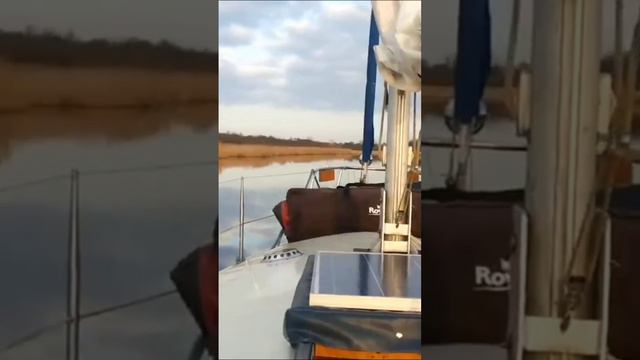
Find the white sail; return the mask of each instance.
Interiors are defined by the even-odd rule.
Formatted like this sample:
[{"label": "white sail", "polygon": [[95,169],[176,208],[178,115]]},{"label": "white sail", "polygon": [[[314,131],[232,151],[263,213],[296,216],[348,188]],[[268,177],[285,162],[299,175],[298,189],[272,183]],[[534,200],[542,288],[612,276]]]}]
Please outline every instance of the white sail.
[{"label": "white sail", "polygon": [[375,47],[376,58],[382,75],[388,84],[397,89],[412,92],[420,91],[421,87],[421,1],[372,1],[374,14],[382,40],[382,44]]}]

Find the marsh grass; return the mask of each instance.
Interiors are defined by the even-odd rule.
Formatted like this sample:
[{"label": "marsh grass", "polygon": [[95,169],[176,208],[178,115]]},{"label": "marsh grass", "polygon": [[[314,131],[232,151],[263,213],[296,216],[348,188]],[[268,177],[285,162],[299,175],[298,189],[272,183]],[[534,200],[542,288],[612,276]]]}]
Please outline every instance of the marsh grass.
[{"label": "marsh grass", "polygon": [[152,70],[118,67],[109,68],[89,67],[63,67],[44,65],[20,64],[0,61],[0,112],[13,112],[41,108],[73,109],[84,108],[155,108],[167,106],[179,106],[193,104],[217,103],[217,74],[213,72],[195,72],[160,70]]},{"label": "marsh grass", "polygon": [[244,158],[252,158],[256,159],[263,158],[286,157],[288,158],[300,156],[301,157],[309,157],[309,156],[329,158],[338,158],[355,159],[361,154],[359,150],[337,147],[321,147],[299,146],[267,145],[245,144],[239,144],[219,143],[219,159]]}]

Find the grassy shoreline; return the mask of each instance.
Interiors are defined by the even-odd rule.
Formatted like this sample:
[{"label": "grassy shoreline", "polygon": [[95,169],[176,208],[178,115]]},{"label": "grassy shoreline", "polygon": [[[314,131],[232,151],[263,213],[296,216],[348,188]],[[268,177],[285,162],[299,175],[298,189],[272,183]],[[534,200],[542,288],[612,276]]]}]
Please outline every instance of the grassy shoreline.
[{"label": "grassy shoreline", "polygon": [[333,147],[329,146],[324,147],[312,146],[290,146],[275,144],[239,144],[219,142],[219,153],[218,157],[221,159],[255,159],[279,157],[307,157],[330,158],[347,158],[356,159],[360,155],[360,151],[338,146]]},{"label": "grassy shoreline", "polygon": [[286,139],[263,135],[246,135],[235,133],[219,133],[219,153],[218,158],[223,159],[254,159],[256,160],[277,157],[286,157],[290,158],[299,157],[311,157],[334,158],[357,159],[361,152],[361,145],[355,142],[343,143],[333,143],[300,138]]},{"label": "grassy shoreline", "polygon": [[194,72],[115,67],[92,68],[74,67],[60,67],[45,65],[21,64],[0,61],[0,113],[12,113],[38,109],[152,109],[156,108],[208,104],[217,104],[217,74],[213,72]]},{"label": "grassy shoreline", "polygon": [[[423,85],[421,94],[422,96],[422,109],[424,113],[433,115],[442,116],[448,103],[453,97],[453,85],[435,85]],[[485,94],[484,99],[490,117],[496,117],[500,118],[511,119],[509,111],[504,101],[504,97],[503,88],[499,87],[490,87],[485,89]],[[636,134],[640,133],[640,95],[637,96],[632,125],[632,129]],[[518,89],[514,89],[516,98]]]}]

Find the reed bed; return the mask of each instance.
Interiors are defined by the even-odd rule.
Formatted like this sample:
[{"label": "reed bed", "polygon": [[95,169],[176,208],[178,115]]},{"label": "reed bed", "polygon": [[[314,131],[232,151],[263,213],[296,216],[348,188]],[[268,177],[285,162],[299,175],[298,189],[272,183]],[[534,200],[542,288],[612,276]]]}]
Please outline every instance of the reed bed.
[{"label": "reed bed", "polygon": [[328,155],[306,155],[288,156],[266,157],[240,157],[219,159],[218,166],[218,174],[229,168],[239,167],[248,168],[261,168],[277,164],[305,163],[330,160],[353,160],[354,156],[352,155],[338,156],[330,154]]},{"label": "reed bed", "polygon": [[356,158],[361,154],[359,150],[336,147],[318,147],[296,146],[268,145],[242,144],[219,143],[219,159],[244,158],[261,158],[307,156],[327,156],[327,158]]},{"label": "reed bed", "polygon": [[[449,101],[453,96],[453,85],[423,85],[421,94],[422,110],[425,114],[431,114],[439,116],[443,114]],[[502,98],[501,87],[486,88],[484,99],[490,117],[510,118],[510,113]],[[632,129],[635,134],[640,134],[640,94],[637,94],[635,108],[633,118]]]},{"label": "reed bed", "polygon": [[12,63],[0,61],[0,112],[9,112],[41,108],[148,108],[194,104],[217,103],[217,73],[138,69],[132,68],[101,68],[63,67]]}]

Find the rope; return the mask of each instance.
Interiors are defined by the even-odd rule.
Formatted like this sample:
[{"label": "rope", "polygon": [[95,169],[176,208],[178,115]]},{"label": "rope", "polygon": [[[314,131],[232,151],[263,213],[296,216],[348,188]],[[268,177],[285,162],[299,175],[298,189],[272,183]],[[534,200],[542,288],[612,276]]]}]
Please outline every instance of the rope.
[{"label": "rope", "polygon": [[418,114],[417,116],[418,110],[416,104],[417,104],[417,100],[416,99],[417,93],[413,93],[413,133],[412,131],[413,137],[413,149],[414,153],[417,149],[418,151],[418,146],[417,141],[418,143],[418,137],[416,131],[417,124],[418,120]]},{"label": "rope", "polygon": [[456,140],[456,136],[454,132],[452,132],[452,136],[451,143],[456,143],[456,146],[451,148],[449,155],[449,162],[448,172],[445,179],[445,185],[449,188],[453,188],[456,186],[455,171],[455,160],[456,150],[459,144],[457,144]]},{"label": "rope", "polygon": [[240,178],[232,178],[227,180],[221,181],[219,181],[218,184],[220,185],[228,183],[235,182],[240,180]]},{"label": "rope", "polygon": [[[418,157],[418,161],[421,157],[421,142],[419,139],[421,140],[422,127],[419,132],[416,132],[417,124],[417,93],[414,93],[413,102],[414,102],[413,121],[413,148],[414,158]],[[416,164],[416,168],[417,166],[419,164]]]},{"label": "rope", "polygon": [[623,121],[620,127],[623,133],[619,135],[624,137],[623,141],[628,149],[629,147],[633,116],[634,114],[635,101],[637,85],[638,61],[640,50],[640,14],[635,25],[633,39],[629,57],[627,81],[626,98],[626,106]]},{"label": "rope", "polygon": [[244,177],[246,181],[246,179],[248,179],[269,178],[283,176],[287,176],[309,174],[309,171],[303,171],[299,172],[294,172],[278,174],[259,175],[247,177]]},{"label": "rope", "polygon": [[82,171],[82,175],[88,176],[93,175],[103,175],[124,173],[145,172],[151,172],[170,169],[215,165],[219,164],[217,160],[206,160],[204,161],[195,161],[193,162],[181,163],[163,164],[140,167],[118,168],[107,169],[97,170],[90,170]]},{"label": "rope", "polygon": [[505,102],[512,118],[516,118],[516,108],[514,100],[513,82],[515,70],[515,56],[518,38],[518,34],[520,18],[521,0],[513,0],[512,14],[507,57],[506,61],[504,85],[505,96],[506,96]]},{"label": "rope", "polygon": [[413,146],[414,152],[410,166],[404,191],[401,198],[398,210],[396,211],[395,218],[396,227],[403,221],[408,221],[409,207],[410,202],[409,201],[412,191],[412,178],[416,175],[421,174],[421,168],[418,166],[420,157],[417,151],[419,150],[418,141],[418,136],[421,136],[421,130],[417,137],[415,132],[416,116],[416,95],[414,92],[414,133]]},{"label": "rope", "polygon": [[[573,247],[564,282],[565,294],[563,301],[564,310],[562,316],[561,328],[564,332],[569,326],[573,313],[581,303],[586,289],[593,281],[602,249],[614,180],[622,159],[628,157],[630,148],[630,138],[637,85],[637,71],[640,49],[640,13],[634,31],[634,36],[628,62],[628,71],[625,101],[618,103],[610,125],[611,136],[608,141],[605,153],[602,155],[595,188],[590,201],[587,212],[581,224],[578,239]],[[589,238],[596,242],[595,252],[587,265],[585,277],[573,276],[574,267],[577,260],[577,254]],[[601,189],[605,192],[600,205],[595,207],[596,192]]]},{"label": "rope", "polygon": [[[244,222],[244,225],[268,219],[275,216],[274,214],[270,214],[262,217],[250,220]],[[223,234],[241,226],[243,224],[236,224],[222,230],[219,234]]]},{"label": "rope", "polygon": [[262,175],[248,176],[233,178],[218,182],[220,183],[218,184],[222,184],[239,181],[243,178],[246,180],[248,179],[267,178],[286,176],[309,174],[309,171],[303,171],[299,172],[292,172],[288,173],[272,174]]},{"label": "rope", "polygon": [[623,35],[624,22],[623,18],[624,4],[623,0],[616,0],[615,27],[615,59],[614,74],[615,94],[618,99],[622,99],[624,86],[623,74],[624,72]]},{"label": "rope", "polygon": [[378,150],[380,159],[382,160],[382,143],[384,128],[385,114],[387,109],[389,98],[388,88],[387,85],[386,80],[384,83],[384,95],[382,104],[381,119],[381,124],[378,145]]},{"label": "rope", "polygon": [[[150,302],[164,298],[177,293],[177,290],[167,290],[162,292],[145,297],[137,299],[127,302],[112,306],[86,313],[80,316],[80,320],[83,320],[96,317],[113,312],[121,310],[138,305]],[[68,319],[67,322],[74,320],[72,319]]]},{"label": "rope", "polygon": [[[145,172],[150,172],[171,169],[215,165],[219,162],[216,160],[208,160],[206,161],[198,161],[182,163],[175,163],[154,165],[138,167],[116,168],[97,170],[90,170],[82,171],[82,175],[86,176],[124,173]],[[69,174],[59,174],[31,180],[16,184],[8,185],[0,188],[0,193],[12,191],[46,183],[50,181],[64,179],[69,177]]]},{"label": "rope", "polygon": [[[413,149],[414,153],[413,158],[415,160],[413,169],[417,172],[420,164],[421,154],[421,140],[422,134],[422,128],[416,134],[417,114],[417,93],[414,93],[414,97],[413,99],[414,103],[413,122],[413,129],[414,133],[413,144]],[[421,173],[421,167],[420,169],[420,175]]]},{"label": "rope", "polygon": [[[83,314],[78,317],[79,320],[83,320],[96,317],[138,305],[151,302],[177,293],[177,290],[168,290],[163,292],[162,292],[116,305],[97,310]],[[64,320],[58,321],[44,326],[38,329],[32,331],[0,347],[0,354],[4,354],[17,347],[26,343],[34,340],[58,328],[74,321],[76,319],[70,318]]]},{"label": "rope", "polygon": [[24,188],[43,184],[51,181],[69,178],[70,174],[61,174],[59,175],[55,175],[42,178],[28,181],[16,184],[8,185],[9,186],[0,187],[0,193],[12,191],[17,190]]},{"label": "rope", "polygon": [[[473,149],[500,151],[516,152],[527,151],[527,145],[503,144],[497,144],[486,142],[472,142],[470,146]],[[434,139],[426,139],[422,141],[422,145],[424,146],[436,148],[457,148],[459,144],[445,140],[433,138]]]}]

